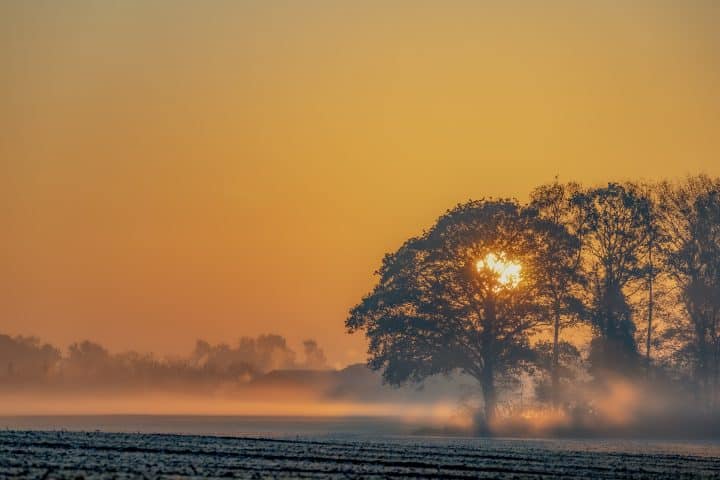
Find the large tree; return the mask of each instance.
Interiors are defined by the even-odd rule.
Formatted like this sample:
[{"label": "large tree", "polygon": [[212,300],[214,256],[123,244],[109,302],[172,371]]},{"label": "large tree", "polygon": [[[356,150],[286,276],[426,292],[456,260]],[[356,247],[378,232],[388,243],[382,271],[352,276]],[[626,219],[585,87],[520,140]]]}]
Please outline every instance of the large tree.
[{"label": "large tree", "polygon": [[379,280],[373,291],[351,310],[346,326],[350,332],[363,330],[369,339],[369,367],[383,371],[384,380],[393,385],[422,381],[428,376],[459,371],[474,377],[481,387],[484,401],[484,419],[487,423],[494,415],[502,382],[515,378],[525,364],[534,358],[528,337],[542,319],[536,300],[535,268],[538,264],[535,231],[536,216],[513,201],[472,201],[458,206],[441,217],[429,231],[408,241],[394,253],[386,255],[378,272]]}]

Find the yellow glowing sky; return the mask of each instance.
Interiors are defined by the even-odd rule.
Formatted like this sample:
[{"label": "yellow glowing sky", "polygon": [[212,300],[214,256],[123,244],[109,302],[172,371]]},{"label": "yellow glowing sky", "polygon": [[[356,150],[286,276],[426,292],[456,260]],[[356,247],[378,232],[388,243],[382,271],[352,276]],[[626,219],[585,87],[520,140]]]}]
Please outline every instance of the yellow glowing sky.
[{"label": "yellow glowing sky", "polygon": [[455,203],[484,195],[525,197],[531,187],[555,176],[589,182],[634,177],[653,178],[701,172],[720,175],[720,3],[713,1],[430,1],[410,2],[372,1],[7,1],[0,6],[0,332],[34,334],[62,345],[79,338],[92,338],[116,350],[132,347],[162,353],[186,352],[198,336],[214,342],[271,331],[286,335],[295,347],[302,338],[316,337],[334,364],[362,359],[363,341],[343,334],[344,313],[370,288],[380,259]]}]

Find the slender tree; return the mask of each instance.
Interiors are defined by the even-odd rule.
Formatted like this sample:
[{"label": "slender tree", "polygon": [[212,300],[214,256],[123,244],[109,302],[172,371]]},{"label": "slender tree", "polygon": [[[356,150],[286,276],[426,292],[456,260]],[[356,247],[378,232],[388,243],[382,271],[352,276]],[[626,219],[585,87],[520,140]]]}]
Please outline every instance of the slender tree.
[{"label": "slender tree", "polygon": [[644,345],[644,350],[646,377],[650,375],[653,364],[652,355],[653,335],[657,327],[655,320],[660,306],[659,298],[665,293],[661,281],[664,277],[666,259],[663,258],[663,252],[660,247],[664,240],[664,233],[660,225],[660,213],[661,191],[658,184],[641,184],[636,187],[647,204],[647,214],[644,218],[646,223],[644,227],[645,231],[644,244],[641,249],[640,257],[644,273],[644,286],[646,294],[645,306],[646,322]]},{"label": "slender tree", "polygon": [[538,288],[546,308],[547,320],[551,327],[552,337],[549,362],[544,362],[549,369],[551,378],[550,395],[554,408],[559,406],[561,368],[560,364],[561,350],[568,352],[573,350],[572,346],[561,344],[561,330],[576,325],[584,310],[577,293],[584,280],[581,269],[581,246],[580,233],[583,229],[577,211],[570,201],[581,188],[576,184],[561,185],[556,178],[553,183],[541,186],[532,191],[530,207],[538,211],[538,233],[544,238],[537,242],[538,258],[543,267],[537,270]]}]

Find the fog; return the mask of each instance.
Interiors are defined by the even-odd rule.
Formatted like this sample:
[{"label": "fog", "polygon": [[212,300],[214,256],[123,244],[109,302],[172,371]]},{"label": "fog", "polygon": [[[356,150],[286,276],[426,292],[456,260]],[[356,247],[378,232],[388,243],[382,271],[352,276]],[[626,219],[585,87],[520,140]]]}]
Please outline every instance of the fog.
[{"label": "fog", "polygon": [[[328,416],[366,416],[391,417],[415,423],[429,433],[472,435],[476,433],[475,420],[481,401],[478,388],[472,379],[462,375],[434,376],[420,386],[392,387],[384,384],[379,374],[358,363],[336,371],[328,366],[321,346],[311,338],[302,343],[300,352],[293,349],[281,335],[267,334],[253,338],[243,337],[232,343],[211,344],[200,339],[186,356],[161,358],[148,353],[128,352],[112,353],[98,343],[82,340],[62,349],[33,337],[0,335],[0,415],[172,414],[179,415]],[[564,392],[563,408],[555,409],[537,401],[533,383],[528,377],[514,389],[508,390],[501,402],[501,411],[490,427],[492,434],[509,436],[644,437],[712,437],[720,434],[720,419],[697,412],[691,391],[684,391],[672,382],[631,380],[607,374],[602,380],[578,384],[577,388]]]},{"label": "fog", "polygon": [[496,435],[530,437],[592,437],[625,438],[717,438],[720,434],[720,417],[713,413],[708,413],[698,409],[691,392],[679,390],[668,383],[659,385],[639,380],[633,381],[623,378],[610,376],[597,383],[589,383],[578,388],[567,398],[563,408],[554,409],[547,406],[537,407],[531,402],[523,408],[516,409],[496,418],[490,429]]},{"label": "fog", "polygon": [[462,402],[475,390],[472,380],[458,375],[432,379],[423,385],[398,388],[383,385],[380,375],[359,364],[336,370],[329,367],[322,347],[311,338],[303,342],[300,351],[291,348],[282,335],[268,334],[254,338],[244,337],[232,343],[211,344],[199,339],[193,350],[184,356],[162,358],[148,353],[128,352],[113,353],[99,344],[91,341],[76,342],[64,349],[45,343],[35,337],[0,335],[0,415],[119,414],[183,414],[343,416],[389,416],[438,425],[468,428],[471,420]]}]

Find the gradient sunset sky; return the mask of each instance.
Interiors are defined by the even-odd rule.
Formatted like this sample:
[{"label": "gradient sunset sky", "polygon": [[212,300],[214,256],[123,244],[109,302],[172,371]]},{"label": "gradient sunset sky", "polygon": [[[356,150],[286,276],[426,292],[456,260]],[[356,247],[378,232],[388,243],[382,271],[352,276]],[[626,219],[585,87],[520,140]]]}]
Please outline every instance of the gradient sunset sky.
[{"label": "gradient sunset sky", "polygon": [[336,366],[364,359],[364,339],[344,334],[346,311],[370,289],[381,258],[457,202],[485,196],[515,196],[523,201],[532,187],[555,177],[589,183],[720,173],[720,2],[710,1],[300,1],[17,1],[0,3],[0,329],[2,333],[34,335],[61,345],[88,337],[116,350],[135,349],[169,355],[190,351],[196,338],[231,342],[241,336],[277,331],[296,347],[304,338],[316,338]]}]

